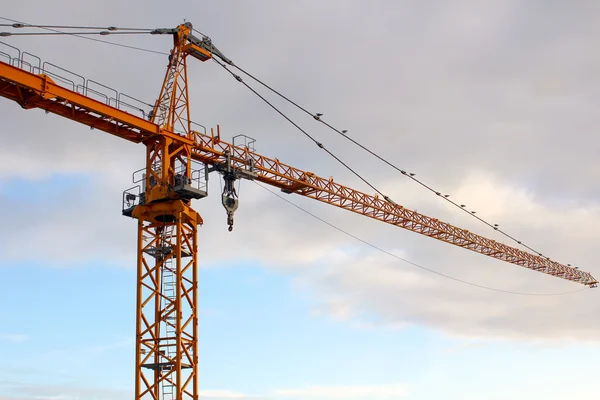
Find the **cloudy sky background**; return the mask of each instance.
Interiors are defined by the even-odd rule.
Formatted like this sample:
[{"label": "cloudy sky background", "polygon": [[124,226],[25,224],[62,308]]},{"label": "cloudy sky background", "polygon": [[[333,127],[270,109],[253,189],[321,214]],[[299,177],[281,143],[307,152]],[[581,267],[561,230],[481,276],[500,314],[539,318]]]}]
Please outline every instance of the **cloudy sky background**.
[{"label": "cloudy sky background", "polygon": [[[370,147],[382,155],[554,259],[576,265],[598,277],[597,252],[600,219],[597,114],[600,58],[597,54],[599,6],[597,2],[512,1],[398,2],[387,1],[223,2],[157,2],[89,2],[63,1],[4,4],[0,16],[32,23],[137,27],[173,27],[187,18],[235,62]],[[206,222],[200,230],[201,380],[203,399],[435,399],[596,398],[600,328],[597,292],[591,289],[560,296],[519,296],[484,290],[441,278],[377,251],[319,222],[254,184],[243,182],[234,233],[228,233],[216,175],[211,181],[211,196],[194,204]],[[40,111],[28,111],[0,98],[3,131],[0,149],[0,202],[3,228],[0,232],[0,400],[62,399],[130,399],[133,386],[135,274],[135,222],[120,216],[121,193],[130,186],[131,172],[143,166],[144,148]],[[257,151],[364,191],[371,191],[213,63],[191,63],[189,74],[193,119],[209,127],[220,123],[225,140],[241,132],[257,139]],[[577,291],[578,285],[510,265],[303,198],[289,196],[289,200],[349,232],[403,258],[457,278],[503,290],[539,294]],[[70,37],[13,37],[2,41],[150,103],[159,92],[167,57]],[[495,239],[505,241],[494,232],[353,147],[306,116],[276,100],[289,115],[400,204]],[[167,52],[172,44],[169,37],[108,38],[125,44]]]}]

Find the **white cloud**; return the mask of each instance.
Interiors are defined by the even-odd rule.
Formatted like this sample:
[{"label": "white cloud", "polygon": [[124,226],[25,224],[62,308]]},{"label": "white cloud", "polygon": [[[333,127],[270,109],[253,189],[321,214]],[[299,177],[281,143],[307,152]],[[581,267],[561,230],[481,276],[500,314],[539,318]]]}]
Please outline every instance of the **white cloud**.
[{"label": "white cloud", "polygon": [[107,343],[102,345],[95,346],[91,349],[95,353],[104,353],[125,348],[130,348],[134,346],[135,342],[134,338],[130,337],[126,337],[128,338],[123,338],[115,341],[111,343]]},{"label": "white cloud", "polygon": [[[351,253],[346,260],[333,260],[322,270],[316,269],[299,278],[303,285],[316,284],[322,294],[321,313],[328,313],[335,318],[352,316],[366,322],[397,327],[409,324],[424,324],[458,336],[524,339],[531,338],[597,340],[600,325],[588,318],[599,311],[598,304],[590,299],[596,294],[592,289],[564,296],[519,296],[491,292],[457,283],[415,268],[385,254],[372,250],[362,254]],[[485,215],[489,214],[521,232],[523,236],[535,239],[530,245],[548,250],[548,254],[561,261],[570,253],[577,254],[580,266],[594,266],[597,238],[595,228],[600,222],[600,208],[542,204],[522,189],[498,180],[487,174],[479,173],[465,180],[456,192],[468,198],[470,193],[480,200],[478,209]],[[409,238],[411,250],[407,258],[446,274],[471,282],[495,288],[530,293],[544,293],[567,292],[581,289],[578,285],[530,271],[427,239]],[[436,215],[451,217],[450,208],[432,202],[423,204],[436,210]],[[569,225],[578,227],[577,231],[566,231],[562,228]],[[463,224],[477,226],[466,219]]]},{"label": "white cloud", "polygon": [[308,386],[304,388],[282,389],[278,389],[273,392],[274,396],[279,396],[284,398],[305,399],[303,398],[328,400],[329,399],[365,399],[382,400],[395,399],[406,396],[408,392],[408,385],[402,383],[400,384],[374,385],[323,386]]},{"label": "white cloud", "polygon": [[199,397],[206,400],[211,399],[248,399],[249,397],[242,393],[234,391],[226,390],[205,390],[199,390]]},{"label": "white cloud", "polygon": [[125,390],[110,389],[63,384],[64,385],[57,384],[55,385],[13,382],[0,382],[0,384],[5,384],[4,390],[8,390],[8,395],[4,397],[0,395],[0,400],[11,400],[15,399],[22,400],[107,400],[126,398],[132,394]]},{"label": "white cloud", "polygon": [[[598,312],[593,290],[557,297],[513,296],[474,288],[433,275],[366,246],[311,218],[252,184],[244,183],[234,233],[227,233],[224,213],[215,195],[194,205],[205,218],[205,225],[199,229],[202,267],[235,262],[254,262],[295,277],[300,289],[316,290],[320,300],[314,313],[367,326],[388,326],[396,328],[413,324],[435,328],[454,336],[530,339],[597,340],[600,326],[591,316]],[[106,202],[103,196],[119,198],[120,190],[110,177],[115,176],[111,171],[101,181],[60,201],[61,208],[50,202],[38,210],[38,217],[25,227],[15,223],[15,229],[0,235],[6,259],[28,259],[47,260],[51,253],[58,266],[73,265],[100,258],[106,262],[133,266],[135,222],[120,216],[117,202]],[[452,194],[457,199],[471,199],[469,206],[527,243],[560,261],[577,265],[586,270],[594,266],[598,237],[595,228],[600,222],[600,210],[594,205],[565,202],[545,202],[531,191],[482,170],[465,177]],[[457,278],[495,288],[528,293],[568,292],[579,289],[578,285],[495,260],[356,215],[294,196],[287,198],[357,235],[404,258]],[[434,196],[425,196],[421,188],[405,183],[390,185],[389,193],[409,204],[419,203],[420,211],[466,228],[505,241],[493,231],[487,232],[469,218],[457,213]],[[38,242],[37,251],[24,254],[18,250],[25,239]],[[6,218],[18,221],[27,218],[32,208],[18,209]],[[89,235],[79,235],[82,229],[89,229]],[[99,211],[90,215],[91,208]]]},{"label": "white cloud", "polygon": [[6,341],[14,343],[21,343],[27,341],[28,341],[32,338],[30,336],[25,334],[11,333],[0,333],[0,340]]},{"label": "white cloud", "polygon": [[[127,398],[133,394],[128,391],[98,388],[89,386],[64,384],[60,385],[38,384],[14,382],[0,381],[0,389],[10,392],[10,396],[3,396],[0,392],[0,400],[11,400],[15,399],[24,400],[103,400]],[[261,400],[257,397],[249,396],[236,391],[215,389],[215,390],[205,389],[199,391],[199,398],[205,400],[225,400],[229,399],[252,400]]]}]

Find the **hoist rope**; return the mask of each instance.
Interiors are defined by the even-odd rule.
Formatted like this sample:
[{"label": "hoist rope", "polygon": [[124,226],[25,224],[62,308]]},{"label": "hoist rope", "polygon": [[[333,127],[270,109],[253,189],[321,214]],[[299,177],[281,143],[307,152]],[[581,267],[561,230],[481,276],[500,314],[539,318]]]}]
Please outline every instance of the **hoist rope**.
[{"label": "hoist rope", "polygon": [[311,112],[264,82],[237,65],[232,64],[232,66],[267,89],[286,101],[303,112],[309,115],[352,143],[371,155],[389,166],[403,175],[452,205],[476,219],[518,244],[540,256],[545,258],[551,262],[551,259],[535,249],[519,240],[505,231],[499,228],[499,224],[491,223],[477,215],[475,211],[467,209],[465,204],[452,200],[449,195],[435,189],[421,180],[415,177],[416,174],[404,170],[351,137],[346,134],[347,130],[341,130],[324,121],[321,114]]},{"label": "hoist rope", "polygon": [[260,187],[265,190],[306,214],[314,218],[336,230],[378,251],[388,255],[413,266],[431,273],[453,281],[482,289],[508,294],[524,296],[555,296],[566,295],[580,292],[588,288],[584,288],[568,292],[548,293],[530,293],[513,291],[495,288],[484,285],[478,284],[454,277],[426,267],[401,257],[351,233],[322,218],[291,201],[261,184],[257,182],[254,182]]}]

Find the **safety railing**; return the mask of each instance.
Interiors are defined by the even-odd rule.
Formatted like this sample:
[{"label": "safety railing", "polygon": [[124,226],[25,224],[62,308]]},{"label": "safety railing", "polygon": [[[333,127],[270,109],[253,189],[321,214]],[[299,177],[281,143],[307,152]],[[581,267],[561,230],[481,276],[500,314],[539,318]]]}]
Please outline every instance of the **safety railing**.
[{"label": "safety railing", "polygon": [[244,161],[244,169],[250,173],[254,173],[254,160],[249,154],[255,152],[255,145],[256,141],[255,139],[243,134],[240,134],[233,137],[232,141],[233,153],[235,157],[241,155],[244,157],[240,159]]},{"label": "safety railing", "polygon": [[136,206],[144,203],[144,193],[141,189],[141,185],[137,185],[127,189],[123,192],[122,205],[122,210],[123,214],[130,214]]},{"label": "safety railing", "polygon": [[31,53],[23,52],[18,48],[1,41],[0,42],[0,60],[8,64],[34,74],[44,74],[51,78],[59,85],[73,91],[127,112],[141,117],[148,120],[154,104],[152,104],[141,100],[129,95],[120,92],[110,87],[82,76],[69,70],[49,62],[43,60],[39,57]]},{"label": "safety railing", "polygon": [[175,169],[175,187],[182,184],[186,184],[194,189],[206,192],[208,191],[208,173],[206,165],[194,160],[190,160],[190,162],[188,166],[191,170],[190,177],[188,180],[186,177],[186,167],[182,164],[177,165]]},{"label": "safety railing", "polygon": [[[43,60],[39,57],[31,53],[22,51],[18,48],[0,40],[0,60],[8,64],[34,74],[43,74],[48,76],[54,80],[58,85],[106,104],[131,114],[136,115],[148,120],[152,120],[152,111],[155,105],[126,94],[119,92],[113,88],[93,80],[87,79],[81,75],[52,63]],[[203,134],[207,135],[207,129],[202,125],[189,120],[193,132],[200,128]],[[179,129],[175,133],[182,135],[188,135]]]},{"label": "safety railing", "polygon": [[[190,160],[187,166],[178,162],[175,166],[175,174],[173,183],[175,187],[184,186],[190,187],[199,191],[208,192],[208,169],[206,165],[194,160]],[[142,168],[132,172],[132,181],[135,186],[124,191],[123,196],[123,207],[132,207],[143,203],[146,190],[146,168]],[[161,171],[159,162],[154,164],[153,170],[159,177]],[[154,176],[150,176],[150,187],[154,187],[157,183]],[[186,169],[191,168],[190,178],[187,178]]]}]

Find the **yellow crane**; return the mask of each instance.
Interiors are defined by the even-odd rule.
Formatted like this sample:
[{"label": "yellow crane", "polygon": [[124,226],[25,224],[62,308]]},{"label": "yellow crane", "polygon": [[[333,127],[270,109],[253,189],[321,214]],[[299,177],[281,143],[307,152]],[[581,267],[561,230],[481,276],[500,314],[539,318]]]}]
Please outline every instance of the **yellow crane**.
[{"label": "yellow crane", "polygon": [[334,181],[256,153],[250,141],[228,143],[221,139],[220,130],[196,131],[192,127],[188,97],[187,62],[190,56],[203,62],[217,57],[223,65],[233,65],[206,37],[197,38],[189,22],[172,29],[157,29],[150,33],[173,35],[174,44],[160,94],[150,112],[138,106],[135,99],[116,92],[108,97],[95,89],[94,82],[78,76],[70,79],[50,71],[50,65],[6,43],[7,51],[0,51],[0,95],[19,104],[23,109],[41,109],[144,146],[146,150],[146,167],[134,174],[134,187],[125,191],[123,197],[123,214],[137,220],[137,275],[136,370],[135,399],[198,399],[198,286],[197,229],[203,219],[191,206],[191,200],[207,197],[207,175],[214,170],[222,174],[225,183],[222,198],[231,231],[238,202],[234,182],[239,179],[255,180],[278,188],[284,192],[304,196],[488,256],[533,270],[592,287],[597,286],[597,280],[587,272],[498,242],[405,208],[385,197],[363,193]]}]

